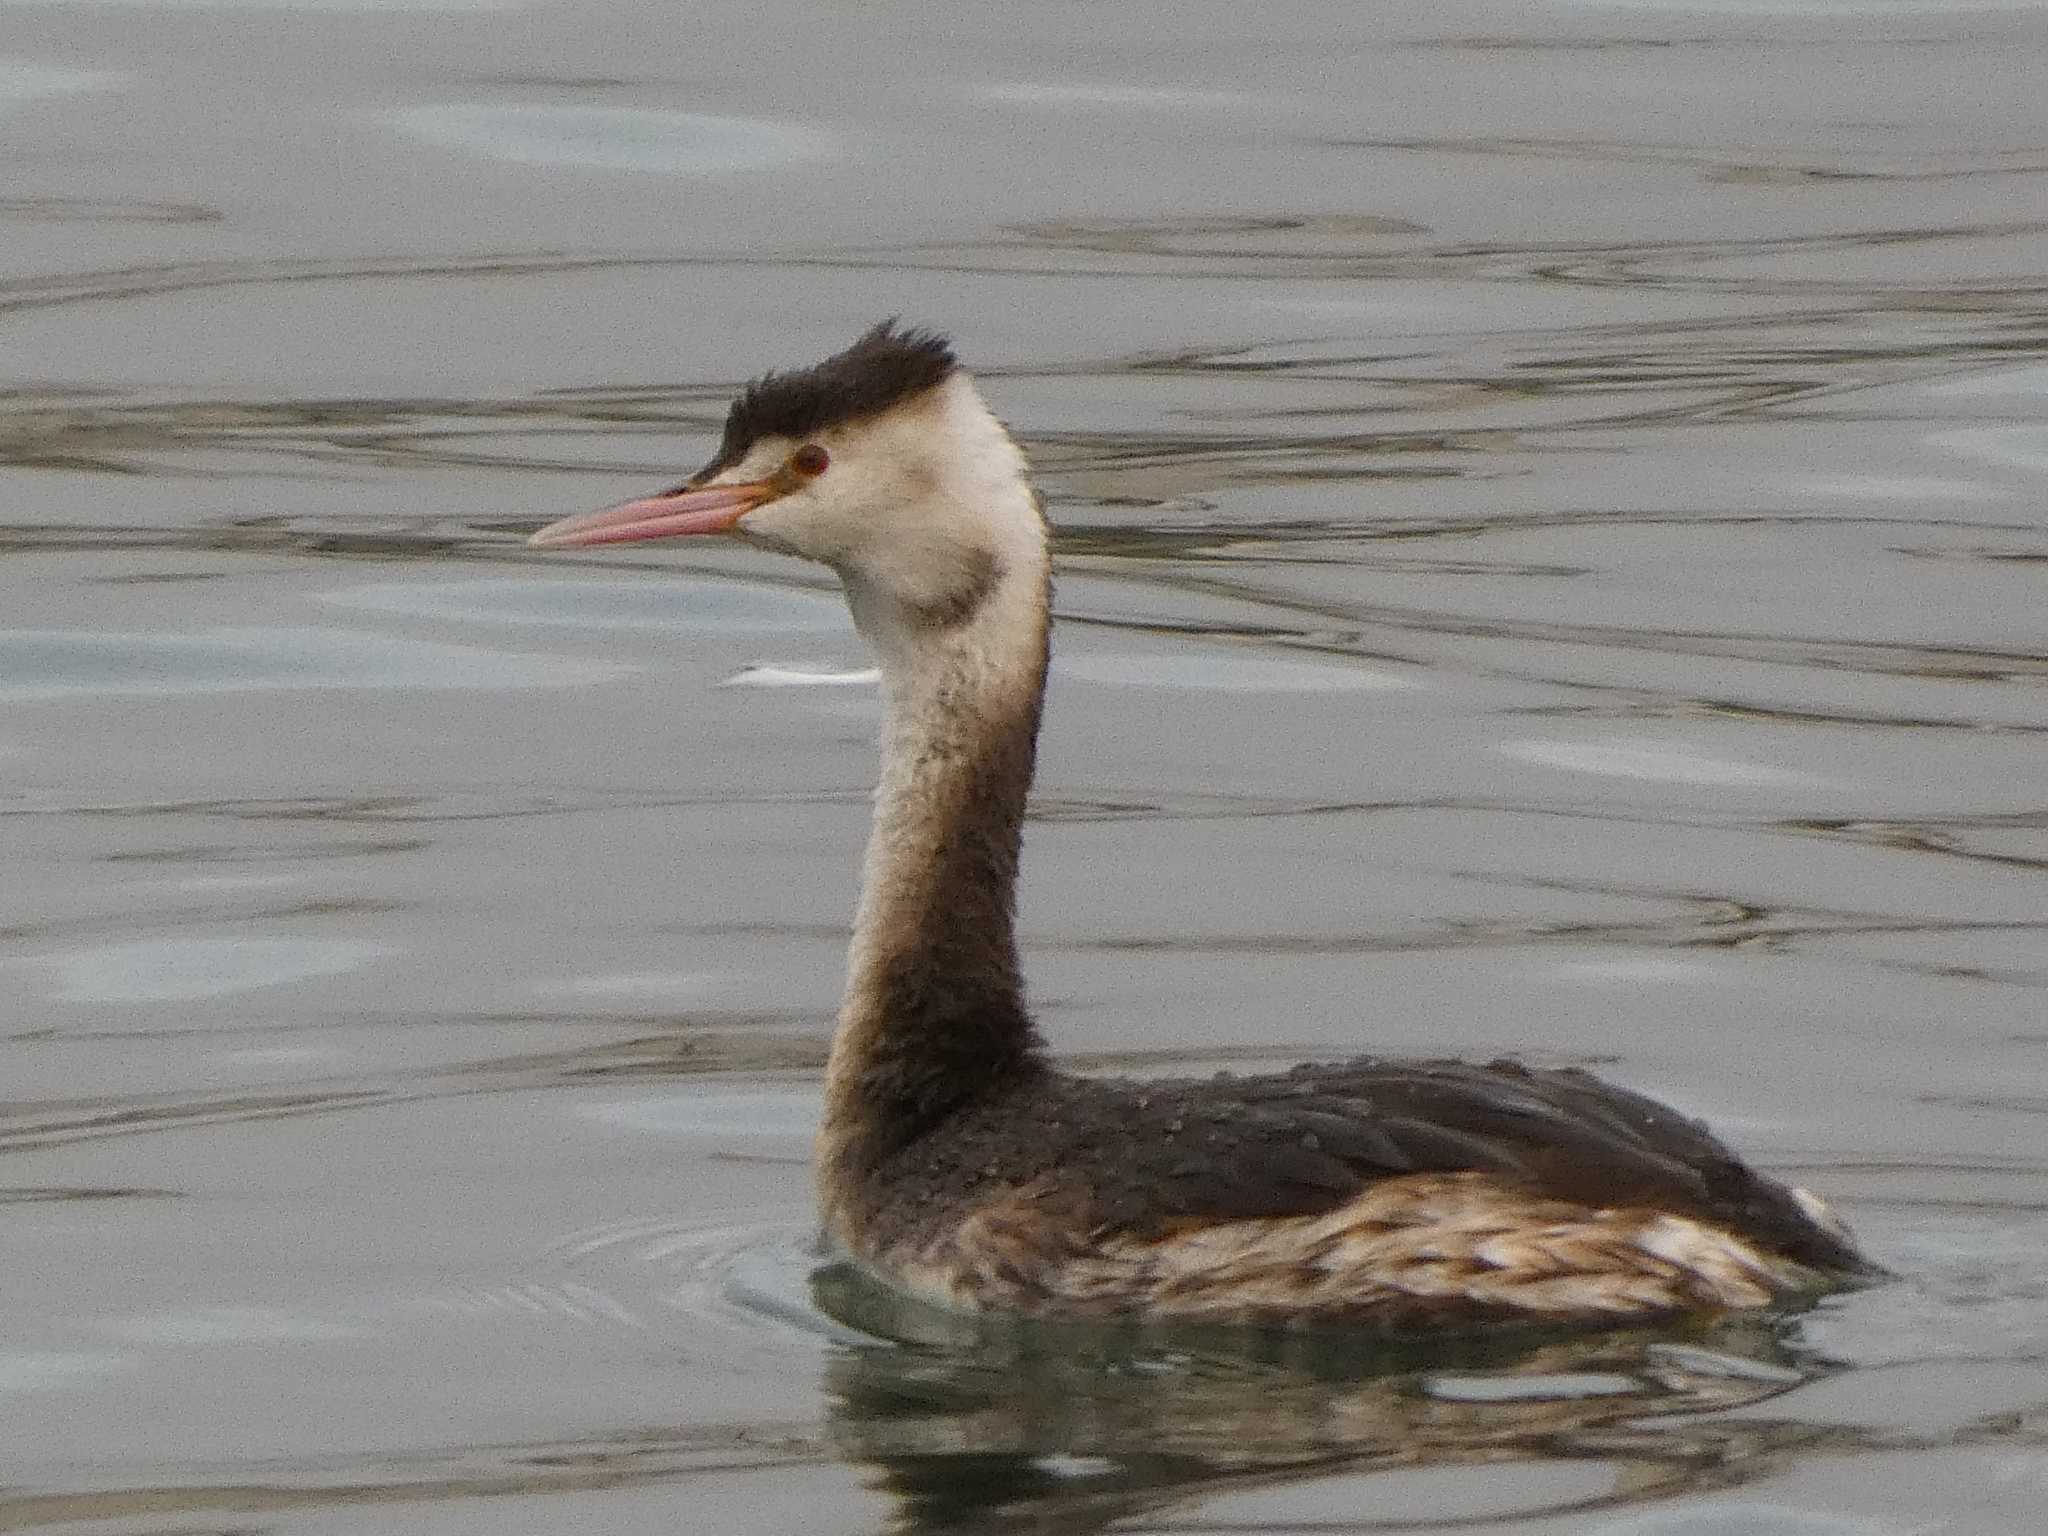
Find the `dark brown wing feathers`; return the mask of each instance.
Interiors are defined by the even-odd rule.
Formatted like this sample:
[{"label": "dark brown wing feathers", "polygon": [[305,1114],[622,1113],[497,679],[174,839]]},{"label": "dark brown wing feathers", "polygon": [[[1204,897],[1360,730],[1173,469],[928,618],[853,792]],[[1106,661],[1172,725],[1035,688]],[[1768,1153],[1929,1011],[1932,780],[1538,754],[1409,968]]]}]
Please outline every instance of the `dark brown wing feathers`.
[{"label": "dark brown wing feathers", "polygon": [[[932,1219],[992,1192],[987,1177],[1000,1168],[1004,1186],[1036,1185],[1082,1198],[1097,1235],[1155,1236],[1189,1223],[1317,1214],[1336,1208],[1377,1180],[1409,1173],[1475,1171],[1497,1175],[1539,1195],[1599,1208],[1638,1206],[1714,1222],[1818,1269],[1857,1272],[1864,1263],[1842,1239],[1818,1225],[1783,1185],[1749,1169],[1699,1122],[1578,1070],[1536,1070],[1517,1063],[1400,1062],[1365,1058],[1261,1077],[1147,1081],[1074,1079],[1051,1073],[980,1108],[968,1108],[878,1170],[897,1194],[887,1205],[911,1226],[920,1208]],[[907,1208],[901,1196],[914,1187],[926,1197]]]}]

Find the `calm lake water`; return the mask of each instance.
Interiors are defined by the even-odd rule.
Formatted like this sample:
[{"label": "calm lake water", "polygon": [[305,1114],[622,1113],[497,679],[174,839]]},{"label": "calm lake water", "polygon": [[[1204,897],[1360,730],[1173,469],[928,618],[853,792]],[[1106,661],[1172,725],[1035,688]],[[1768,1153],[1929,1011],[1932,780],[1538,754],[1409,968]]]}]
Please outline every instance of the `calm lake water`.
[{"label": "calm lake water", "polygon": [[[1817,1536],[2032,1532],[2048,1499],[2048,5],[1829,0],[817,5],[345,0],[0,4],[0,1530],[129,1536],[239,1532],[1420,1532]],[[1023,901],[1035,997],[1056,1048],[1081,1069],[1206,1071],[1375,1049],[1583,1062],[1705,1114],[1758,1159],[1834,1196],[1898,1280],[1794,1317],[1702,1332],[1395,1354],[1362,1343],[938,1334],[818,1267],[806,1164],[873,766],[876,698],[839,602],[814,571],[716,547],[538,555],[522,533],[697,466],[740,379],[820,357],[887,313],[951,330],[1031,453],[1060,534],[1057,659]]]}]

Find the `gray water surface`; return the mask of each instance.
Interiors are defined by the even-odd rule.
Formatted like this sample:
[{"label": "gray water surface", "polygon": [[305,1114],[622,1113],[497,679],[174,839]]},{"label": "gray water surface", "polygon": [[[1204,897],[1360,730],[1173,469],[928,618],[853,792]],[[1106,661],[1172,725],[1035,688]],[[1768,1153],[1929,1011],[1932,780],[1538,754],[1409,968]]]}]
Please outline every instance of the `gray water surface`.
[{"label": "gray water surface", "polygon": [[[2048,1487],[2048,163],[2044,7],[1862,2],[1003,5],[47,1],[0,13],[0,1249],[0,1528],[74,1533],[896,1530],[1846,1536],[2033,1531]],[[1058,531],[1060,629],[1022,905],[1034,1000],[1055,1049],[1080,1070],[1206,1073],[1373,1049],[1582,1063],[1704,1115],[1759,1161],[1833,1198],[1898,1279],[1799,1315],[1647,1335],[1438,1346],[962,1328],[874,1294],[815,1250],[807,1159],[873,771],[877,703],[867,660],[821,572],[715,545],[541,554],[520,541],[539,522],[671,482],[709,457],[737,382],[819,357],[892,312],[951,331],[1030,454]]]}]

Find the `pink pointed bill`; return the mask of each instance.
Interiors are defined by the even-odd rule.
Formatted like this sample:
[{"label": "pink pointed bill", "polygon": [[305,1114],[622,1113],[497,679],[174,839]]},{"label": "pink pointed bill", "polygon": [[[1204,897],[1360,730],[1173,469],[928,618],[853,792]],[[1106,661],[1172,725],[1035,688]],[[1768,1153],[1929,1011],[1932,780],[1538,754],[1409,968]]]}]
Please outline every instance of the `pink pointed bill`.
[{"label": "pink pointed bill", "polygon": [[733,527],[746,513],[779,495],[778,488],[765,481],[688,488],[561,520],[545,526],[530,536],[528,544],[539,547],[572,547],[658,539],[723,532]]}]

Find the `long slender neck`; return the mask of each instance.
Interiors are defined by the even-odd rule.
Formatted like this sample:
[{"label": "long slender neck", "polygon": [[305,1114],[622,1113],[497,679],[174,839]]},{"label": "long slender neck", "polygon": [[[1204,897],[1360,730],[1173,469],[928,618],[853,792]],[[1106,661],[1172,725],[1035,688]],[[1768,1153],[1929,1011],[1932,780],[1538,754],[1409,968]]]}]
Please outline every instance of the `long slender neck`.
[{"label": "long slender neck", "polygon": [[881,777],[851,950],[846,994],[828,1068],[820,1163],[830,1222],[835,1189],[845,1189],[955,1110],[1040,1068],[1042,1046],[1025,1010],[1014,928],[1014,900],[1023,817],[1032,778],[1048,648],[1049,569],[1041,524],[1032,508],[1029,527],[954,605],[911,610],[849,582],[855,618],[881,657],[885,711]]}]

